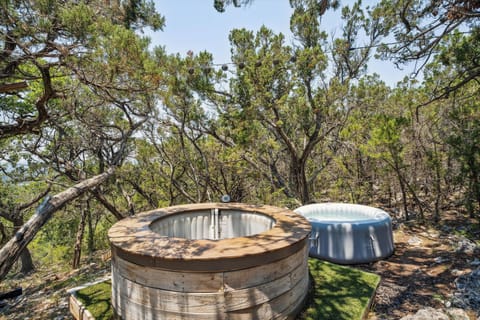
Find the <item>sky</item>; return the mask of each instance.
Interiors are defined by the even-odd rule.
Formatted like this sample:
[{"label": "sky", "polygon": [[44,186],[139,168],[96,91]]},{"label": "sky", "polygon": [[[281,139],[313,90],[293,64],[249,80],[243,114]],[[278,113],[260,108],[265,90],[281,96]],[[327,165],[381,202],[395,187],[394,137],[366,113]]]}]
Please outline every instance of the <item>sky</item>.
[{"label": "sky", "polygon": [[[156,10],[166,18],[166,25],[162,31],[145,33],[152,39],[152,44],[164,46],[168,53],[180,53],[183,57],[190,50],[196,53],[205,50],[213,54],[215,64],[230,63],[230,47],[228,36],[231,30],[237,28],[244,28],[255,31],[264,25],[277,33],[281,32],[287,36],[287,44],[292,43],[293,39],[289,27],[289,22],[292,11],[288,0],[257,0],[244,7],[238,8],[231,6],[227,7],[224,13],[217,12],[213,7],[213,0],[155,0]],[[405,67],[403,71],[398,69],[391,62],[370,60],[368,73],[378,73],[383,81],[392,86],[409,74],[412,68]],[[322,19],[322,27],[328,34],[335,33],[339,34],[342,23],[338,16],[338,11],[332,14],[328,12]],[[343,0],[340,4],[345,5],[352,1]]]}]

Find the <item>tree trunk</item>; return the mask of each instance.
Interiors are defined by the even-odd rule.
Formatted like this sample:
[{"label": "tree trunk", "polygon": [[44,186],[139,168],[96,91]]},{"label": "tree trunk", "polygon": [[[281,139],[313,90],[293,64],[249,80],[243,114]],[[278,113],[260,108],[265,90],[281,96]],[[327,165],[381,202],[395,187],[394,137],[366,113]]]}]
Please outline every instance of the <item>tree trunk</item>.
[{"label": "tree trunk", "polygon": [[471,169],[472,173],[472,178],[473,182],[472,187],[473,187],[472,194],[473,192],[473,197],[472,201],[476,201],[477,205],[478,205],[477,210],[472,210],[470,213],[470,218],[475,218],[475,214],[478,209],[479,212],[480,210],[480,186],[479,175],[476,169],[476,167],[472,168]]},{"label": "tree trunk", "polygon": [[300,200],[302,204],[306,204],[310,202],[310,196],[309,192],[308,183],[305,172],[305,167],[301,161],[292,158],[292,162],[290,172],[291,178],[289,179],[293,180],[293,188],[297,196]]},{"label": "tree trunk", "polygon": [[76,269],[80,266],[81,254],[82,241],[83,239],[85,228],[85,224],[87,212],[87,209],[83,202],[82,204],[81,202],[81,218],[78,226],[74,248],[74,254],[72,264],[72,269]]},{"label": "tree trunk", "polygon": [[[34,270],[34,265],[32,260],[31,255],[27,247],[25,247],[25,249],[21,251],[20,257],[21,265],[21,269],[20,273],[27,274]],[[17,232],[22,226],[24,224],[23,215],[19,214],[19,215],[15,217],[12,221],[14,225],[14,232]]]},{"label": "tree trunk", "polygon": [[101,184],[114,173],[116,168],[112,167],[103,173],[85,180],[50,198],[46,197],[44,201],[39,207],[36,212],[15,234],[0,250],[0,281],[3,280],[13,265],[18,259],[22,252],[35,236],[44,224],[50,219],[54,212],[62,208],[69,202],[78,197],[85,192]]},{"label": "tree trunk", "polygon": [[20,256],[21,264],[21,270],[20,272],[25,275],[31,272],[35,269],[31,255],[27,247],[21,252]]},{"label": "tree trunk", "polygon": [[399,180],[401,191],[402,196],[403,210],[405,215],[405,219],[406,221],[410,220],[409,213],[408,214],[407,198],[404,184],[402,179],[399,176]]},{"label": "tree trunk", "polygon": [[435,223],[439,223],[440,219],[440,211],[442,198],[441,179],[441,170],[440,165],[438,160],[435,165],[435,177],[434,181],[435,189],[435,195],[434,216],[434,221]]},{"label": "tree trunk", "polygon": [[88,234],[87,245],[89,257],[92,255],[95,250],[95,240],[94,242],[95,228],[92,220],[92,216],[90,208],[90,204],[91,203],[87,202],[87,216]]},{"label": "tree trunk", "polygon": [[399,165],[395,162],[394,165],[394,169],[398,179],[401,193],[402,197],[403,209],[405,216],[405,220],[407,221],[410,219],[408,211],[408,207],[407,202],[408,201],[407,196],[406,188],[401,172]]},{"label": "tree trunk", "polygon": [[109,211],[114,215],[117,220],[121,220],[128,216],[123,214],[119,211],[118,211],[116,207],[108,201],[100,191],[96,189],[92,190],[91,191],[91,192],[95,198],[96,199]]}]

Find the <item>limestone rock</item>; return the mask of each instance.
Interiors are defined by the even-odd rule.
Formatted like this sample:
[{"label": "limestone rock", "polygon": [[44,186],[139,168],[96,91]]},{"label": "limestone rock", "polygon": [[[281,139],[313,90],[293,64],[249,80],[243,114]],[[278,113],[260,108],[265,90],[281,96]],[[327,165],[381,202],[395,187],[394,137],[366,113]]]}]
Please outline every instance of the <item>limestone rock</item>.
[{"label": "limestone rock", "polygon": [[470,320],[470,318],[466,312],[462,309],[456,308],[450,308],[452,309],[447,309],[446,313],[450,318],[452,320]]},{"label": "limestone rock", "polygon": [[409,315],[401,318],[401,320],[450,320],[448,316],[449,315],[447,315],[441,311],[430,307],[426,307],[428,308],[420,309],[416,314],[412,315]]},{"label": "limestone rock", "polygon": [[477,269],[467,274],[459,276],[457,279],[455,279],[456,290],[453,295],[452,302],[453,305],[464,309],[473,309],[480,317],[480,268]]},{"label": "limestone rock", "polygon": [[470,320],[468,314],[463,309],[457,308],[449,308],[444,311],[440,309],[435,309],[431,307],[426,307],[428,308],[420,309],[417,313],[413,315],[409,315],[401,318],[400,320]]}]

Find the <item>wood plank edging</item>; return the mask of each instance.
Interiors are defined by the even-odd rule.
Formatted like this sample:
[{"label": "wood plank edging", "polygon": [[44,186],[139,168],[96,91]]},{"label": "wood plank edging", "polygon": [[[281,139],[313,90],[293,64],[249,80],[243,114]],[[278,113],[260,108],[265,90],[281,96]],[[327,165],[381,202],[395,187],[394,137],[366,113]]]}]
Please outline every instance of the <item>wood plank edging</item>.
[{"label": "wood plank edging", "polygon": [[112,278],[109,276],[104,278],[91,282],[66,290],[69,295],[69,310],[74,318],[77,320],[96,320],[90,312],[77,297],[77,293],[78,291],[93,285],[110,280]]},{"label": "wood plank edging", "polygon": [[80,300],[78,300],[75,294],[71,294],[69,298],[69,309],[71,313],[76,320],[95,320],[95,319],[88,309],[84,306]]}]

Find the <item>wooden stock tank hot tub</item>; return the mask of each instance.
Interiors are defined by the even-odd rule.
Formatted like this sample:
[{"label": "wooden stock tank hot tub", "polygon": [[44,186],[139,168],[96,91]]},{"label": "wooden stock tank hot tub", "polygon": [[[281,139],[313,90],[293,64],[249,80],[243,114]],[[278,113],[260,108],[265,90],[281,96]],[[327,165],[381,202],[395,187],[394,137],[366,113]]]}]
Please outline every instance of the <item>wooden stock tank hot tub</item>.
[{"label": "wooden stock tank hot tub", "polygon": [[142,213],[118,222],[108,232],[112,250],[112,304],[117,318],[125,319],[292,319],[302,306],[308,289],[308,237],[311,227],[306,219],[290,210],[269,206],[258,206],[235,203],[208,203],[169,207]]}]

